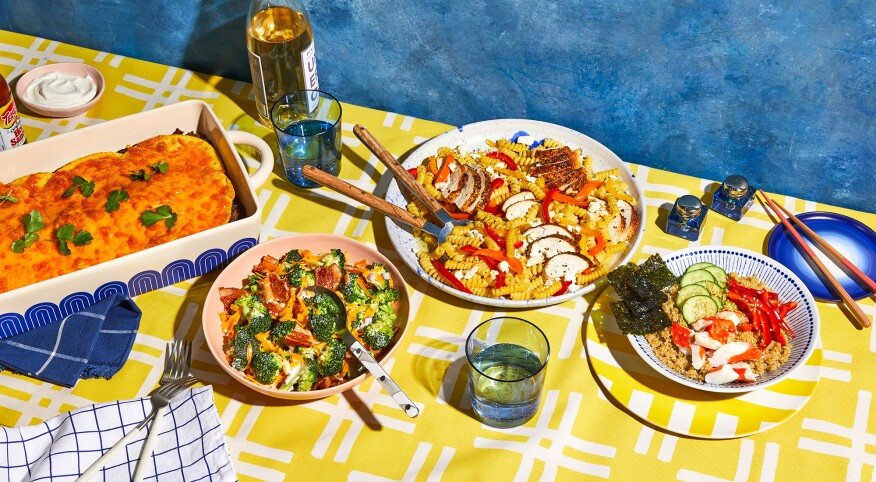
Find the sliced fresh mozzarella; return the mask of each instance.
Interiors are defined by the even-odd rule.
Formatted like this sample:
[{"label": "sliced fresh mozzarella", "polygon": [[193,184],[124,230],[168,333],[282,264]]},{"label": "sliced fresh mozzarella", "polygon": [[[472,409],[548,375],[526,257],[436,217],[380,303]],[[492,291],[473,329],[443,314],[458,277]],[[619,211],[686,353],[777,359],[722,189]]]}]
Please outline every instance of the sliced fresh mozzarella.
[{"label": "sliced fresh mozzarella", "polygon": [[544,267],[543,273],[548,279],[555,278],[561,278],[565,280],[573,281],[576,275],[583,272],[590,267],[590,262],[586,259],[576,253],[561,253],[549,258]]},{"label": "sliced fresh mozzarella", "polygon": [[721,343],[716,340],[710,339],[708,332],[699,332],[694,335],[694,342],[710,350],[716,350],[721,347]]},{"label": "sliced fresh mozzarella", "polygon": [[511,205],[521,201],[528,200],[534,200],[535,196],[532,192],[528,191],[522,191],[509,197],[503,202],[502,206],[502,210],[506,212]]},{"label": "sliced fresh mozzarella", "polygon": [[523,200],[525,201],[520,201],[509,206],[505,211],[505,217],[509,220],[511,220],[524,217],[532,206],[538,205],[538,202],[533,200]]},{"label": "sliced fresh mozzarella", "polygon": [[692,359],[692,364],[694,369],[698,370],[702,368],[705,362],[706,358],[706,349],[699,345],[695,343],[691,345]]}]

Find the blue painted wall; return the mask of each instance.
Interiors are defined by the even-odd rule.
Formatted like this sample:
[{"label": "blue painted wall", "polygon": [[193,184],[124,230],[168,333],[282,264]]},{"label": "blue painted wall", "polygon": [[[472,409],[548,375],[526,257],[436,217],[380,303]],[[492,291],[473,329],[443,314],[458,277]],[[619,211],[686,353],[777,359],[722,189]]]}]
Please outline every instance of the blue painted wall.
[{"label": "blue painted wall", "polygon": [[[622,2],[441,0],[397,1],[359,0],[304,0],[314,25],[321,85],[344,101],[453,124],[503,117],[525,117],[562,124],[594,137],[626,160],[716,180],[736,171],[768,190],[876,213],[873,173],[876,162],[876,1],[694,1],[630,0]],[[136,2],[123,0],[0,0],[0,28],[249,81],[244,40],[246,0],[189,0]]]}]

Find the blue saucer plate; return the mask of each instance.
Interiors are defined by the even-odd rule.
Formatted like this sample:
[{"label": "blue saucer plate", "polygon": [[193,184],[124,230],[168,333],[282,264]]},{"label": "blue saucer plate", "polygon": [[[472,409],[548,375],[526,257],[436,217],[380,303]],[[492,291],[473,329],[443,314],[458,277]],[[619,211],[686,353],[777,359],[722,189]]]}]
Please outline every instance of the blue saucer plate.
[{"label": "blue saucer plate", "polygon": [[[840,214],[825,212],[810,212],[797,215],[798,219],[815,232],[872,279],[876,279],[876,232],[859,221]],[[814,298],[822,301],[841,302],[839,298],[833,294],[803,256],[792,237],[782,225],[778,225],[772,232],[769,239],[767,250],[769,256],[787,267],[798,276],[809,289]],[[812,240],[801,230],[797,230],[824,264],[853,299],[860,299],[874,294],[860,283],[838,263],[834,261]]]}]

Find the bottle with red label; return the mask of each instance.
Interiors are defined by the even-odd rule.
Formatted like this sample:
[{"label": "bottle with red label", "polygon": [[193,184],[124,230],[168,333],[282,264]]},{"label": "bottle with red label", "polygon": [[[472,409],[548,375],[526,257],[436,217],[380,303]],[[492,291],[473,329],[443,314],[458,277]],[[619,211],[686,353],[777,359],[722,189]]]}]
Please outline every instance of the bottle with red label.
[{"label": "bottle with red label", "polygon": [[15,103],[9,86],[4,77],[0,74],[0,151],[10,149],[26,143],[26,139],[24,133]]}]

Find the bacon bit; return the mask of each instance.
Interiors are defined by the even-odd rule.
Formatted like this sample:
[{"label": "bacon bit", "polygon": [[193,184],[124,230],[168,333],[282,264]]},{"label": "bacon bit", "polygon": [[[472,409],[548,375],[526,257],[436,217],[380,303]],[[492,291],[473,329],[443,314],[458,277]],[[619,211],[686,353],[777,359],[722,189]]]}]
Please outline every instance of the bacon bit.
[{"label": "bacon bit", "polygon": [[282,269],[277,258],[269,255],[265,255],[261,260],[259,264],[253,267],[253,272],[260,274],[266,274],[270,272],[281,273]]},{"label": "bacon bit", "polygon": [[227,313],[231,313],[230,308],[236,300],[247,293],[245,290],[237,288],[219,288],[220,299],[223,304],[224,308]]},{"label": "bacon bit", "polygon": [[342,280],[342,273],[339,266],[333,264],[332,266],[326,267],[321,266],[316,268],[314,271],[316,285],[324,287],[333,290],[337,290]]},{"label": "bacon bit", "polygon": [[284,341],[289,345],[293,345],[305,347],[312,347],[317,341],[312,335],[296,326],[296,328],[285,337]]}]

